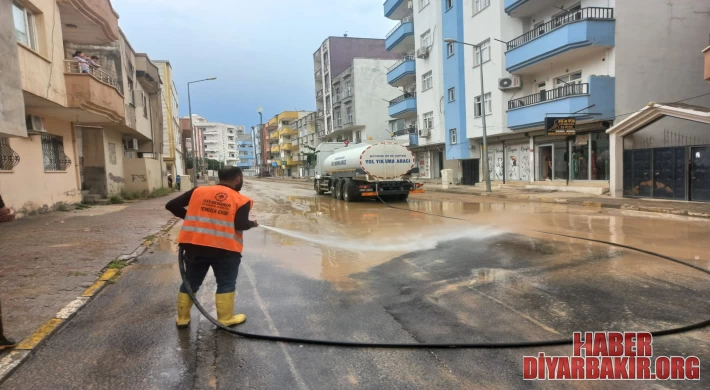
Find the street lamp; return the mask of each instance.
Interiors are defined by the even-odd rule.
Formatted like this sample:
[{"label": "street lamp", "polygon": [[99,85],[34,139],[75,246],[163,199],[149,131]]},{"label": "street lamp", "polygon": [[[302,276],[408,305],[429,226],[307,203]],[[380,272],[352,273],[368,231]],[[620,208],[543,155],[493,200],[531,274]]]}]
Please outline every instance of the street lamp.
[{"label": "street lamp", "polygon": [[[264,139],[262,138],[263,134],[263,110],[260,105],[257,110],[260,118],[260,125],[258,130],[259,134],[259,146],[261,149],[261,161],[258,159],[256,160],[259,165],[258,174],[261,175],[266,165],[266,157],[264,154]],[[256,157],[256,144],[255,146],[255,159]]]},{"label": "street lamp", "polygon": [[450,43],[456,43],[471,46],[478,50],[479,54],[478,62],[479,62],[481,85],[481,98],[480,102],[481,106],[482,130],[482,142],[483,140],[482,153],[483,166],[486,188],[486,192],[491,192],[490,174],[488,165],[487,142],[487,131],[485,113],[485,99],[483,70],[482,51],[480,45],[476,45],[455,40],[451,38],[445,38],[443,42]]},{"label": "street lamp", "polygon": [[197,148],[196,133],[194,129],[193,122],[191,107],[190,84],[200,82],[216,80],[216,77],[212,77],[210,78],[193,81],[187,83],[188,91],[189,118],[190,122],[190,127],[192,139],[192,150],[193,154],[192,158],[193,164],[193,176],[192,174],[193,182],[193,188],[197,188],[197,163],[196,152]]}]

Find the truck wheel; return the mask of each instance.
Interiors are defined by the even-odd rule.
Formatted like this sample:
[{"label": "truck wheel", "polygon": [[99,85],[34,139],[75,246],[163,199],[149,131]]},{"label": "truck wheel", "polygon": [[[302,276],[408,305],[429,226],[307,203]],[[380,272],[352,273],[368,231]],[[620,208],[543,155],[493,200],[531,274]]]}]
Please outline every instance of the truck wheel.
[{"label": "truck wheel", "polygon": [[320,180],[314,180],[314,189],[317,193],[319,195],[324,195],[325,193],[325,191],[321,190],[320,185]]},{"label": "truck wheel", "polygon": [[343,200],[347,202],[354,202],[358,200],[357,192],[356,194],[355,182],[348,179],[345,179],[342,184],[342,190]]},{"label": "truck wheel", "polygon": [[335,187],[336,195],[336,199],[341,200],[343,200],[344,180],[338,180],[336,183]]},{"label": "truck wheel", "polygon": [[338,182],[336,179],[331,179],[330,184],[330,189],[331,197],[335,199],[337,199],[337,195],[336,191]]}]

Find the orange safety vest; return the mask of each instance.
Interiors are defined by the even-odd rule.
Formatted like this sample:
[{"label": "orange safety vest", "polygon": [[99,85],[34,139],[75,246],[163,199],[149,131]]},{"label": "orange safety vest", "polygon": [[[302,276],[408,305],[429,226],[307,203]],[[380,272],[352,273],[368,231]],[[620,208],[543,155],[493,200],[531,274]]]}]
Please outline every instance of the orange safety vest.
[{"label": "orange safety vest", "polygon": [[250,210],[253,204],[251,199],[228,187],[217,185],[196,188],[192,194],[180,233],[178,239],[179,244],[190,244],[216,248],[241,253],[243,249],[243,232],[235,229],[234,223],[237,210],[248,203]]}]

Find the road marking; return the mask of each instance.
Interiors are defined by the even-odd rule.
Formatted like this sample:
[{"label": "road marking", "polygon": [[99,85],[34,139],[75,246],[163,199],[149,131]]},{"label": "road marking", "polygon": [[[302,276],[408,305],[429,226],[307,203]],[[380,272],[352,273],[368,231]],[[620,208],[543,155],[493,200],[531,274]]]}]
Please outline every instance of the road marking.
[{"label": "road marking", "polygon": [[107,281],[114,277],[117,274],[118,270],[119,269],[108,269],[108,270],[103,273],[103,274],[99,279],[99,281]]},{"label": "road marking", "polygon": [[0,360],[0,379],[4,380],[21,364],[29,357],[31,351],[12,351],[6,356]]},{"label": "road marking", "polygon": [[48,336],[61,324],[63,320],[56,318],[52,318],[39,328],[33,333],[29,336],[24,339],[17,345],[16,350],[32,350]]},{"label": "road marking", "polygon": [[[243,263],[247,276],[253,288],[256,301],[265,316],[270,329],[276,336],[280,335],[267,309],[265,304],[260,295],[256,286],[255,279],[249,266],[245,263]],[[307,386],[298,372],[289,353],[284,343],[278,342],[281,348],[291,372],[300,388],[303,389],[308,389],[308,386]]]},{"label": "road marking", "polygon": [[80,297],[71,302],[58,312],[55,317],[64,320],[68,319],[77,312],[87,303],[90,298],[88,297]]},{"label": "road marking", "polygon": [[105,281],[99,280],[86,289],[82,295],[82,297],[93,297],[106,283]]}]

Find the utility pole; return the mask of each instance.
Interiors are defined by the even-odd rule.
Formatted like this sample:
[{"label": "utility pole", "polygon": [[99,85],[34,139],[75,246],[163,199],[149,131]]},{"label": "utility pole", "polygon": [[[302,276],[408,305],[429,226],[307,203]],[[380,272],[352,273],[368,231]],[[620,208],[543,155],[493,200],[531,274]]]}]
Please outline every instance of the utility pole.
[{"label": "utility pole", "polygon": [[193,183],[193,188],[197,187],[197,155],[196,151],[197,147],[196,134],[194,127],[193,122],[191,107],[190,84],[195,83],[206,81],[216,80],[216,77],[212,77],[210,78],[193,81],[187,83],[188,91],[188,98],[189,114],[190,126],[192,141],[192,150],[193,154],[192,159],[193,171],[192,175]]},{"label": "utility pole", "polygon": [[486,189],[486,192],[491,192],[490,174],[488,165],[487,140],[487,130],[485,114],[485,100],[484,83],[483,70],[482,51],[480,45],[476,45],[455,40],[451,38],[445,38],[444,41],[448,43],[457,43],[474,47],[478,52],[478,57],[480,73],[481,89],[481,95],[480,99],[482,124],[482,159]]}]

